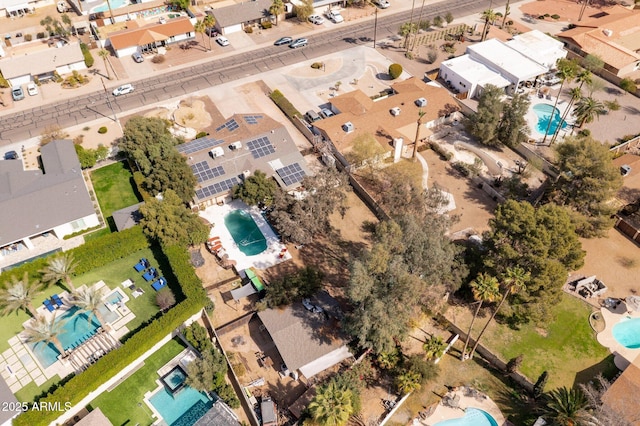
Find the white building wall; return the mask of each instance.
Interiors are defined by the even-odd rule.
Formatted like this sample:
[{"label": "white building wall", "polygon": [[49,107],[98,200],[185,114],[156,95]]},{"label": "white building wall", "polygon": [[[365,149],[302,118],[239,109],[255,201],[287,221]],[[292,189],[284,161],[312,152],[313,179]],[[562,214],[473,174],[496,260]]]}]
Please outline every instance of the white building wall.
[{"label": "white building wall", "polygon": [[458,90],[461,93],[469,92],[468,98],[472,98],[475,94],[477,86],[477,82],[472,82],[462,77],[443,63],[440,68],[440,77],[446,82],[450,82],[451,86]]},{"label": "white building wall", "polygon": [[25,75],[9,79],[8,80],[10,84],[12,87],[16,87],[24,84],[28,84],[32,79],[30,74],[26,74],[28,75]]},{"label": "white building wall", "polygon": [[134,46],[126,48],[115,51],[116,57],[120,58],[132,55],[135,52],[139,50],[138,46]]},{"label": "white building wall", "polygon": [[99,219],[95,213],[90,215],[68,223],[63,224],[53,228],[53,231],[58,238],[61,239],[65,236],[86,229],[100,225],[99,224]]},{"label": "white building wall", "polygon": [[65,65],[58,67],[56,67],[55,71],[59,74],[61,75],[68,74],[75,70],[75,71],[79,71],[83,70],[87,68],[83,60],[75,63]]},{"label": "white building wall", "polygon": [[222,28],[222,34],[229,34],[238,32],[242,31],[242,24],[235,24],[237,25],[233,25],[226,27]]}]

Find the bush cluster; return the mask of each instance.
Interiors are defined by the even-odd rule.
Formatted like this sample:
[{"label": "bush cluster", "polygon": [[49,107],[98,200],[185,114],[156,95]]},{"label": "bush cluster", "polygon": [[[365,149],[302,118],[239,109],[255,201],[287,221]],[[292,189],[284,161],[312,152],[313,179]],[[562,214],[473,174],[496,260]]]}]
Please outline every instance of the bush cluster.
[{"label": "bush cluster", "polygon": [[276,89],[270,95],[271,100],[291,119],[302,116],[302,115],[284,95],[280,91]]},{"label": "bush cluster", "polygon": [[[89,48],[85,43],[81,43],[80,46],[82,53],[83,53],[85,65],[89,68],[92,67],[94,63],[94,59],[90,52]],[[40,35],[42,33],[38,33],[38,38],[41,38]]]},{"label": "bush cluster", "polygon": [[98,133],[100,134],[104,134],[107,133],[108,130],[106,126],[102,126],[98,129]]},{"label": "bush cluster", "polygon": [[264,29],[268,29],[272,28],[273,25],[272,22],[268,21],[265,21],[261,23],[262,28]]},{"label": "bush cluster", "polygon": [[389,66],[388,72],[391,78],[393,79],[397,79],[402,74],[403,70],[402,66],[400,64],[394,63]]},{"label": "bush cluster", "polygon": [[453,155],[448,151],[442,148],[438,143],[434,142],[429,142],[429,145],[431,149],[439,155],[442,160],[449,161],[452,159]]}]

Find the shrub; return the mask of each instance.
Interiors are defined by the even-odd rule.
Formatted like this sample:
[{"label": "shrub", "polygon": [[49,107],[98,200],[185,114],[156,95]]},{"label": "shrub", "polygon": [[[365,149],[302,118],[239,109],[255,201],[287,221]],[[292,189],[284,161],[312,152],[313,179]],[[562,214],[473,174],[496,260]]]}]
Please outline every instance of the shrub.
[{"label": "shrub", "polygon": [[551,18],[555,20],[561,19],[559,18],[561,17],[557,14],[553,14],[552,16],[551,14]]},{"label": "shrub", "polygon": [[248,26],[244,28],[245,33],[249,34],[253,33],[253,27],[249,26]]},{"label": "shrub", "polygon": [[0,74],[0,88],[9,88],[9,82],[3,77],[1,73]]},{"label": "shrub", "polygon": [[24,40],[28,42],[32,41],[33,36],[31,35],[33,34],[25,34],[24,36]]},{"label": "shrub", "polygon": [[270,95],[271,100],[285,113],[289,119],[294,119],[294,117],[298,117],[302,115],[280,91],[276,89]]},{"label": "shrub", "polygon": [[45,33],[43,32],[39,32],[36,34],[36,38],[39,39],[44,39],[45,37]]},{"label": "shrub", "polygon": [[262,28],[264,29],[268,29],[272,28],[273,25],[272,22],[268,21],[265,21],[261,23]]},{"label": "shrub", "polygon": [[85,43],[81,43],[80,46],[82,53],[83,53],[85,65],[89,68],[93,66],[94,62],[94,59],[90,52],[89,48]]},{"label": "shrub", "polygon": [[315,62],[311,64],[311,68],[316,69],[320,69],[324,67],[324,63],[320,62]]},{"label": "shrub", "polygon": [[547,13],[546,12],[543,16],[546,18],[550,17],[551,16]]},{"label": "shrub", "polygon": [[438,15],[433,20],[433,24],[438,27],[442,27],[444,22],[443,18],[442,17]]},{"label": "shrub", "polygon": [[107,133],[108,130],[106,126],[102,126],[98,129],[98,133],[100,134],[104,134]]},{"label": "shrub", "polygon": [[152,59],[151,60],[152,63],[159,64],[163,63],[165,60],[165,59],[164,55],[154,55]]},{"label": "shrub", "polygon": [[449,24],[454,20],[454,18],[451,12],[447,12],[444,18],[448,25]]},{"label": "shrub", "polygon": [[587,137],[591,135],[591,131],[588,129],[583,129],[578,132],[578,136],[583,137]]},{"label": "shrub", "polygon": [[197,133],[194,139],[197,139],[205,137],[209,135],[209,133],[205,131],[202,131]]},{"label": "shrub", "polygon": [[453,156],[450,152],[442,148],[438,143],[434,142],[429,142],[429,145],[431,149],[439,155],[441,159],[446,161],[450,161]]},{"label": "shrub", "polygon": [[402,66],[400,64],[394,63],[389,66],[388,72],[392,79],[397,79],[402,74],[403,70]]},{"label": "shrub", "polygon": [[541,15],[539,16],[538,17],[539,20],[544,20],[545,18],[545,16],[543,15]]}]

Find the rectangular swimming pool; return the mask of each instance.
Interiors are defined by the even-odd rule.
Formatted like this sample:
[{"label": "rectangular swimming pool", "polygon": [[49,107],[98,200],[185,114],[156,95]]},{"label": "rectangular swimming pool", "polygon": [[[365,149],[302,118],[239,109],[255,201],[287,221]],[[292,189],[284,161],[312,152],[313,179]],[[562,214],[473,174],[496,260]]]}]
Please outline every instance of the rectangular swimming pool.
[{"label": "rectangular swimming pool", "polygon": [[172,426],[191,426],[206,413],[213,405],[213,401],[208,398],[205,394],[185,385],[177,394],[172,394],[164,385],[163,388],[150,398],[150,402],[163,418],[167,425]]}]

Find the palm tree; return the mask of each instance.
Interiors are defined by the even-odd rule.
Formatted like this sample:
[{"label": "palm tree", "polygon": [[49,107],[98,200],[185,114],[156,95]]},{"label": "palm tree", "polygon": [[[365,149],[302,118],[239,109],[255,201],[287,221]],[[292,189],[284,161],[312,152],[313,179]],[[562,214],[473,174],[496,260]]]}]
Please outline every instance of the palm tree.
[{"label": "palm tree", "polygon": [[577,388],[573,389],[563,387],[553,390],[545,395],[545,405],[542,409],[544,419],[553,425],[566,426],[576,426],[586,424],[582,422],[588,419],[586,409],[589,403],[581,390]]},{"label": "palm tree", "polygon": [[[422,19],[425,2],[425,0],[422,0],[422,4],[420,10],[420,12],[418,17],[418,21],[417,25],[416,32],[419,32],[421,27],[421,21]],[[417,43],[418,37],[414,37],[413,43],[411,47],[412,51],[414,49]]]},{"label": "palm tree", "polygon": [[407,370],[402,373],[396,377],[395,383],[398,389],[402,393],[407,394],[416,390],[420,389],[420,377],[421,379],[420,373],[411,370]]},{"label": "palm tree", "polygon": [[462,360],[466,360],[466,352],[470,339],[474,323],[481,308],[484,302],[494,302],[499,296],[499,285],[498,280],[494,277],[481,272],[475,280],[470,283],[474,299],[478,305],[474,313],[469,329],[462,353]]},{"label": "palm tree", "polygon": [[272,0],[272,4],[269,8],[269,13],[276,16],[276,27],[278,24],[278,19],[279,15],[283,13],[285,8],[284,3],[282,0]]},{"label": "palm tree", "polygon": [[510,0],[507,0],[506,6],[505,7],[505,11],[502,22],[501,27],[502,28],[504,28],[506,21],[507,17],[510,13]]},{"label": "palm tree", "polygon": [[50,322],[43,315],[38,315],[26,324],[24,332],[26,337],[25,340],[26,343],[35,343],[42,342],[53,344],[60,353],[60,354],[64,354],[64,349],[58,338],[59,335],[63,333],[62,327],[65,323],[56,320],[55,313]]},{"label": "palm tree", "polygon": [[562,127],[566,120],[568,114],[576,99],[580,99],[582,96],[582,92],[580,87],[573,87],[569,92],[571,96],[569,103],[566,108],[563,114],[551,140],[550,145],[553,145],[557,139],[557,138]]},{"label": "palm tree", "polygon": [[327,385],[323,386],[318,389],[314,398],[308,406],[309,411],[313,419],[322,426],[342,426],[346,424],[353,411],[352,398],[352,391],[343,386],[337,385],[335,381],[330,381]]},{"label": "palm tree", "polygon": [[577,62],[563,58],[559,58],[557,62],[557,70],[556,75],[560,78],[561,84],[558,94],[554,103],[554,107],[551,114],[545,133],[542,143],[544,144],[548,135],[554,116],[557,110],[557,105],[565,82],[571,81],[574,77],[577,71]]},{"label": "palm tree", "polygon": [[101,313],[100,313],[99,309],[105,302],[103,291],[104,287],[97,289],[94,287],[90,287],[90,288],[74,292],[70,300],[71,304],[78,307],[82,311],[88,313],[88,320],[90,323],[93,315],[101,325],[105,325],[105,323]]},{"label": "palm tree", "polygon": [[68,253],[65,253],[61,255],[51,258],[45,267],[40,271],[43,275],[42,280],[47,283],[56,283],[62,280],[64,280],[67,287],[72,293],[75,292],[75,288],[71,279],[71,277],[75,270],[78,264],[74,259],[72,254]]},{"label": "palm tree", "polygon": [[216,23],[216,22],[215,18],[211,15],[206,15],[204,19],[203,18],[203,22],[207,30],[209,30],[209,50],[213,49],[212,48],[211,36],[211,32]]},{"label": "palm tree", "polygon": [[[412,3],[411,13],[410,16],[410,20],[408,24],[408,31],[405,38],[405,46],[403,46],[407,49],[406,52],[410,51],[409,50],[409,38],[413,31],[414,26],[413,22],[413,18],[415,7],[415,0],[413,0]],[[401,31],[403,31],[402,28],[407,26],[407,22],[401,26]]]},{"label": "palm tree", "polygon": [[198,20],[194,26],[194,29],[196,33],[200,33],[201,35],[204,49],[206,50],[206,48],[204,40],[204,35],[206,28],[206,26],[202,20]]},{"label": "palm tree", "polygon": [[582,128],[585,123],[591,123],[594,119],[607,112],[606,108],[602,102],[591,97],[582,97],[576,104],[576,106],[573,111],[574,114],[579,122],[579,128]]},{"label": "palm tree", "polygon": [[97,52],[99,57],[103,58],[105,68],[107,72],[107,78],[111,81],[111,77],[107,62],[107,58],[110,54],[108,50],[107,50],[103,48]]},{"label": "palm tree", "polygon": [[423,344],[423,350],[425,351],[426,357],[429,361],[430,360],[441,357],[443,353],[447,346],[447,344],[443,341],[441,337],[433,336]]},{"label": "palm tree", "polygon": [[420,132],[423,118],[425,116],[426,112],[424,112],[421,108],[418,112],[418,116],[416,133],[414,147],[413,153],[412,157],[414,162],[417,161],[417,154],[418,150],[417,150],[419,139]]},{"label": "palm tree", "polygon": [[10,285],[5,289],[0,289],[0,306],[2,306],[2,313],[5,315],[22,309],[31,314],[31,316],[36,317],[37,313],[32,303],[35,294],[39,292],[42,287],[39,281],[29,282],[28,272],[25,272],[22,280],[17,280],[16,276],[12,276]]},{"label": "palm tree", "polygon": [[483,11],[481,15],[481,16],[485,21],[482,34],[481,41],[485,41],[489,31],[489,22],[495,22],[497,16],[495,11],[491,9],[486,9],[488,10]]},{"label": "palm tree", "polygon": [[525,271],[522,267],[518,266],[507,268],[503,282],[505,289],[504,293],[498,305],[476,339],[476,342],[470,354],[470,358],[472,358],[482,337],[488,326],[493,320],[500,309],[506,300],[512,293],[516,293],[521,290],[526,288],[526,284],[530,278],[530,273]]}]

